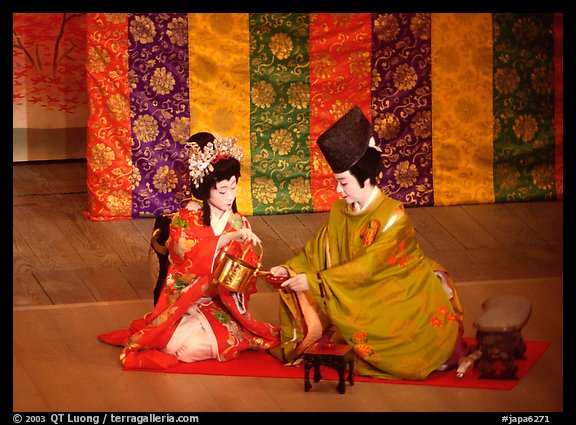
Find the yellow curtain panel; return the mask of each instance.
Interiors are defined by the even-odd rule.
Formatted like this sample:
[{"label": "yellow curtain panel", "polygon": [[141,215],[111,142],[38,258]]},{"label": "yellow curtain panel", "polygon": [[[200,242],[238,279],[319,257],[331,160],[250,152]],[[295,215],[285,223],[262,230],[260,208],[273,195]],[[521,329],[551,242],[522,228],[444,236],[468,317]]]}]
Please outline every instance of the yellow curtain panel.
[{"label": "yellow curtain panel", "polygon": [[494,119],[492,97],[493,82],[492,75],[492,56],[493,36],[485,30],[492,27],[491,14],[436,14],[432,20],[432,114],[434,202],[437,205],[448,205],[460,203],[490,203],[494,201],[493,162],[493,123]]},{"label": "yellow curtain panel", "polygon": [[373,136],[382,150],[381,185],[390,196],[409,206],[449,205],[561,199],[563,194],[562,68],[563,14],[463,13],[214,13],[90,14],[86,18],[89,111],[87,148],[89,201],[88,218],[95,220],[127,219],[173,212],[191,198],[184,144],[190,135],[200,130],[238,138],[245,154],[238,198],[239,210],[248,215],[327,211],[336,196],[333,178],[315,143],[318,136],[351,107],[358,104],[372,123]]}]

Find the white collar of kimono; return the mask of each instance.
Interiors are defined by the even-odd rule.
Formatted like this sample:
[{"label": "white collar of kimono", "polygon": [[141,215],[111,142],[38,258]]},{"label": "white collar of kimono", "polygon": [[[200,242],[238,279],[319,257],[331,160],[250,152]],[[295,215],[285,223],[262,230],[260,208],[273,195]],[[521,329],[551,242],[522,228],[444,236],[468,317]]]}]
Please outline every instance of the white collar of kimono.
[{"label": "white collar of kimono", "polygon": [[219,219],[214,213],[211,213],[211,226],[213,230],[215,235],[221,235],[229,219],[231,212],[231,210],[226,210]]},{"label": "white collar of kimono", "polygon": [[361,212],[367,209],[370,205],[377,197],[380,191],[380,189],[376,186],[374,186],[372,192],[369,197],[367,201],[362,208],[358,202],[354,202],[353,206],[354,208],[354,212]]}]

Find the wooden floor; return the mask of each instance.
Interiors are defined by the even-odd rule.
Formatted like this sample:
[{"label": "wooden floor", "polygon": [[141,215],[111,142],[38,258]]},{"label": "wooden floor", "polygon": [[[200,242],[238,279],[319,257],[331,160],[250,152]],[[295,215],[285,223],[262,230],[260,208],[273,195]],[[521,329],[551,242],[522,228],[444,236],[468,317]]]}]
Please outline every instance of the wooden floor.
[{"label": "wooden floor", "polygon": [[[152,305],[152,284],[147,266],[148,244],[153,218],[99,222],[87,220],[86,161],[13,163],[13,410],[20,412],[40,411],[153,412],[294,412],[298,411],[409,412],[559,412],[564,410],[563,350],[563,202],[545,202],[413,208],[408,209],[424,251],[445,266],[455,278],[465,311],[466,336],[474,336],[473,322],[482,312],[481,303],[489,296],[500,293],[518,294],[530,300],[533,307],[532,316],[523,331],[524,338],[550,341],[550,347],[528,375],[511,391],[459,389],[406,385],[357,383],[343,395],[337,393],[330,381],[321,381],[308,393],[304,393],[302,380],[188,375],[122,371],[118,359],[119,349],[96,341],[97,334],[126,326],[134,319],[149,311]],[[280,263],[296,253],[326,220],[326,213],[249,217],[252,226],[264,242],[263,269]],[[259,292],[254,298],[255,314],[264,320],[277,321],[277,298],[264,282],[258,282]]]}]

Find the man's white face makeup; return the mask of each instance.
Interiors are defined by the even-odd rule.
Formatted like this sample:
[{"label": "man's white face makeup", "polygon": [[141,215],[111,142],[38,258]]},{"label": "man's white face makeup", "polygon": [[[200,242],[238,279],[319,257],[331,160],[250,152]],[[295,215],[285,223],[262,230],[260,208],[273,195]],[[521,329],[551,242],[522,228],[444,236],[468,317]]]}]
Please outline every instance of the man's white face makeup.
[{"label": "man's white face makeup", "polygon": [[356,178],[348,170],[341,173],[334,173],[337,183],[337,191],[348,204],[352,204],[357,201],[361,205],[361,208],[371,195],[373,188],[368,179],[367,179],[363,187],[361,187]]}]

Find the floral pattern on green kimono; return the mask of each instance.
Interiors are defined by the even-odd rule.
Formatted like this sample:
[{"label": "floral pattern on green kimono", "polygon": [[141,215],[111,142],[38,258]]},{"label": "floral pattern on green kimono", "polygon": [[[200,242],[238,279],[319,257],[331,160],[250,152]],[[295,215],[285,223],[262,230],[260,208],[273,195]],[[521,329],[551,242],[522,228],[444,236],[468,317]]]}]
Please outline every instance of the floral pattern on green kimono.
[{"label": "floral pattern on green kimono", "polygon": [[[325,329],[330,321],[335,329],[331,340],[352,345],[355,355],[355,373],[372,377],[421,380],[444,363],[452,354],[463,318],[460,303],[453,283],[447,274],[452,295],[452,300],[435,272],[440,266],[424,254],[417,240],[414,228],[401,203],[381,193],[364,211],[354,212],[343,199],[334,202],[328,221],[297,255],[286,262],[291,275],[306,273],[310,288],[305,297],[312,302]],[[296,297],[286,291],[280,292],[281,300],[280,317],[283,359],[287,361],[294,359],[294,345],[302,339],[305,332]]]}]

